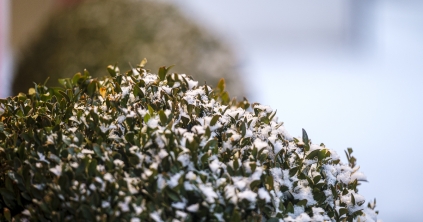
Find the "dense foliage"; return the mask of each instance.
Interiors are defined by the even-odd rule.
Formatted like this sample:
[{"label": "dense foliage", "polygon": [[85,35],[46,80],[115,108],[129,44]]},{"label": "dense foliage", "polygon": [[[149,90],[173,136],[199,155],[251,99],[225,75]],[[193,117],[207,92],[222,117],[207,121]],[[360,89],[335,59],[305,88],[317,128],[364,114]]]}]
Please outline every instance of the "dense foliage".
[{"label": "dense foliage", "polygon": [[74,74],[72,79],[60,79],[63,88],[53,88],[38,84],[26,94],[0,100],[1,115],[0,132],[0,207],[3,213],[0,220],[26,219],[36,221],[186,221],[376,221],[377,214],[374,210],[374,203],[365,205],[365,199],[358,192],[359,181],[366,179],[358,170],[351,149],[347,150],[348,164],[342,163],[335,151],[325,148],[324,144],[314,145],[303,130],[302,138],[293,138],[285,130],[282,123],[277,121],[276,112],[269,107],[258,104],[251,104],[245,99],[240,102],[230,100],[222,79],[214,90],[206,85],[201,86],[186,74],[168,73],[169,68],[161,67],[157,75],[149,73],[141,64],[136,68],[121,74],[117,67],[109,66],[108,70],[111,76],[100,79],[92,78],[88,72]]}]

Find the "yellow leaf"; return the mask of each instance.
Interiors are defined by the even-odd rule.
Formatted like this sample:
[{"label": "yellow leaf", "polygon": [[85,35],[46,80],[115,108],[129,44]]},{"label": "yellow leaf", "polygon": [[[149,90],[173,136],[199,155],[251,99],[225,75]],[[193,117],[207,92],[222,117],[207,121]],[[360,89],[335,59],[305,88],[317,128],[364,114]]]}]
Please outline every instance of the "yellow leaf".
[{"label": "yellow leaf", "polygon": [[100,91],[101,96],[104,98],[106,98],[106,95],[107,91],[105,87],[101,87],[99,91]]},{"label": "yellow leaf", "polygon": [[36,92],[34,88],[30,88],[28,91],[28,94],[31,95],[35,94]]},{"label": "yellow leaf", "polygon": [[142,69],[144,67],[147,62],[147,60],[145,57],[140,63],[139,65]]}]

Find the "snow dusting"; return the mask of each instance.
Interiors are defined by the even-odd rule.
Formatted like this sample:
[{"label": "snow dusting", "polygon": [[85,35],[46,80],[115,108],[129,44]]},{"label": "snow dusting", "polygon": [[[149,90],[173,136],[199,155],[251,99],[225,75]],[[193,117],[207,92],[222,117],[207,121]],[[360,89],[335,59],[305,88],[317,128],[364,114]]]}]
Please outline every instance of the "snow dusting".
[{"label": "snow dusting", "polygon": [[[357,221],[378,221],[374,206],[365,204],[366,200],[357,190],[358,182],[368,180],[352,160],[343,164],[336,152],[321,145],[313,144],[304,130],[302,137],[295,138],[290,136],[276,116],[276,111],[267,106],[256,103],[251,104],[246,100],[240,102],[232,101],[224,89],[223,83],[216,90],[208,86],[201,86],[188,75],[173,73],[159,76],[138,68],[124,75],[117,73],[115,77],[102,79],[94,88],[102,89],[101,93],[92,93],[92,96],[84,95],[65,112],[47,111],[53,115],[67,115],[68,119],[56,127],[48,127],[31,131],[31,135],[37,133],[36,150],[34,144],[26,146],[33,156],[24,164],[33,163],[37,168],[28,168],[28,174],[33,175],[45,166],[49,174],[41,176],[57,181],[60,185],[44,183],[41,177],[34,177],[32,186],[44,194],[62,195],[61,209],[77,204],[87,212],[110,214],[107,218],[122,218],[127,215],[125,221],[183,221],[187,218],[223,221],[229,221],[239,213],[253,221],[265,221],[275,217],[282,221]],[[9,173],[9,178],[16,183],[21,177],[16,173]],[[22,215],[35,215],[35,210],[24,210]],[[63,199],[63,190],[73,194]],[[61,152],[53,152],[52,147],[59,147]]]}]

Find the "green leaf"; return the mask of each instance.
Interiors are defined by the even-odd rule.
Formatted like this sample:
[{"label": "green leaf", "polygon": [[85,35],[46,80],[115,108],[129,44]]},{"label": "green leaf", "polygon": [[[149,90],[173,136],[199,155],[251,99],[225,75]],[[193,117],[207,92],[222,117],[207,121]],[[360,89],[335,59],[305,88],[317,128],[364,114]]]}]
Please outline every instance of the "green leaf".
[{"label": "green leaf", "polygon": [[239,213],[236,209],[234,209],[230,220],[232,222],[239,222],[241,221],[241,217]]},{"label": "green leaf", "polygon": [[321,149],[318,154],[318,161],[320,161],[324,159],[325,159],[327,150],[325,149]]},{"label": "green leaf", "polygon": [[128,159],[131,165],[135,166],[139,164],[139,158],[136,156],[131,156],[133,157],[129,157]]},{"label": "green leaf", "polygon": [[84,218],[88,221],[94,221],[94,216],[93,218],[94,214],[91,211],[90,207],[87,205],[83,204],[79,209],[83,217]]},{"label": "green leaf", "polygon": [[133,85],[134,95],[134,96],[138,96],[140,98],[144,98],[144,94],[142,90],[136,85]]},{"label": "green leaf", "polygon": [[[268,153],[263,153],[261,154],[260,154],[259,158],[258,158],[261,163],[262,163],[267,159],[268,155]],[[263,148],[262,150],[264,150]]]},{"label": "green leaf", "polygon": [[97,86],[97,82],[96,80],[92,80],[88,85],[87,87],[87,91],[88,95],[92,97],[94,94],[96,90]]},{"label": "green leaf", "polygon": [[72,83],[75,85],[78,85],[79,84],[79,80],[83,78],[80,72],[79,72],[75,74],[72,79]]},{"label": "green leaf", "polygon": [[223,93],[225,89],[225,80],[222,78],[221,78],[218,83],[217,85],[217,89],[221,90],[220,91],[220,93]]},{"label": "green leaf", "polygon": [[249,165],[251,169],[251,172],[255,172],[255,170],[257,166],[258,165],[254,162],[251,162]]},{"label": "green leaf", "polygon": [[209,126],[207,126],[205,132],[204,136],[206,139],[210,138],[211,134],[211,131]]},{"label": "green leaf", "polygon": [[234,176],[235,173],[232,167],[228,165],[227,164],[227,168],[226,169],[230,176]]},{"label": "green leaf", "polygon": [[245,137],[246,133],[246,125],[243,121],[241,124],[241,133],[242,137]]},{"label": "green leaf", "polygon": [[258,188],[261,183],[261,181],[259,180],[255,180],[251,182],[250,185],[251,190],[255,190],[253,189]]},{"label": "green leaf", "polygon": [[16,199],[14,193],[4,188],[0,188],[0,193],[4,202],[8,208],[9,207],[10,209],[14,209],[16,205],[15,200],[16,202]]},{"label": "green leaf", "polygon": [[[69,78],[64,78],[66,79],[58,79],[59,84],[60,84],[65,88],[67,89],[72,88],[72,85]],[[33,88],[37,91],[37,87]]]},{"label": "green leaf", "polygon": [[331,188],[332,194],[335,199],[338,198],[338,194],[336,189],[335,186],[331,186]]},{"label": "green leaf", "polygon": [[269,175],[266,177],[266,183],[265,181],[266,189],[269,190],[273,190],[274,188],[274,181],[273,176]]},{"label": "green leaf", "polygon": [[202,160],[200,161],[204,164],[207,164],[208,160],[209,157],[207,153],[206,153],[202,155],[200,160]]},{"label": "green leaf", "polygon": [[[20,190],[25,190],[25,183],[23,177],[19,174],[15,172],[14,174],[13,172],[13,177],[16,179],[14,179],[17,185]],[[20,202],[20,198],[18,197],[17,196],[18,203]]]},{"label": "green leaf", "polygon": [[302,131],[302,137],[304,144],[304,149],[305,151],[309,151],[310,147],[310,143],[309,145],[310,142],[307,134],[305,130],[303,128]]},{"label": "green leaf", "polygon": [[341,216],[348,213],[348,209],[344,208],[339,208],[339,216]]},{"label": "green leaf", "polygon": [[109,65],[108,67],[107,65],[107,70],[112,77],[116,77],[117,74],[116,69],[116,64],[115,66]]},{"label": "green leaf", "polygon": [[161,125],[166,125],[168,120],[167,121],[167,117],[163,110],[160,110],[159,112],[160,122],[163,124]]},{"label": "green leaf", "polygon": [[93,145],[93,149],[96,154],[99,158],[102,158],[103,156],[103,152],[102,154],[101,148],[98,144],[94,143]]},{"label": "green leaf", "polygon": [[303,172],[300,172],[298,176],[298,179],[300,179],[304,180],[308,178]]},{"label": "green leaf", "polygon": [[13,192],[14,192],[14,188],[12,180],[10,177],[6,177],[5,180],[5,186],[8,191]]},{"label": "green leaf", "polygon": [[305,130],[303,128],[302,131],[302,138],[304,143],[307,144],[309,143],[309,139],[307,134]]},{"label": "green leaf", "polygon": [[70,186],[69,179],[67,175],[66,174],[62,174],[59,179],[59,184],[62,190],[64,191],[68,191],[68,190]]},{"label": "green leaf", "polygon": [[312,151],[306,156],[306,160],[307,159],[311,160],[319,154],[320,151],[321,150],[317,149]]},{"label": "green leaf", "polygon": [[150,116],[147,112],[147,115],[146,113],[143,119],[146,124],[149,120],[150,118]]},{"label": "green leaf", "polygon": [[233,165],[235,171],[236,170],[240,167],[239,166],[238,158],[235,157],[233,161]]},{"label": "green leaf", "polygon": [[134,132],[130,131],[131,132],[127,132],[125,135],[125,138],[127,141],[128,142],[131,144],[134,144],[135,143],[134,138],[135,135]]},{"label": "green leaf", "polygon": [[257,157],[257,148],[254,146],[252,150],[252,153],[253,157]]},{"label": "green leaf", "polygon": [[277,110],[273,111],[275,112],[272,112],[269,118],[270,121],[273,119],[277,112]]},{"label": "green leaf", "polygon": [[12,221],[11,213],[9,209],[5,207],[3,210],[3,214],[7,221]]},{"label": "green leaf", "polygon": [[300,200],[297,204],[297,205],[302,206],[304,206],[305,207],[307,203],[307,199],[302,199],[304,200]]},{"label": "green leaf", "polygon": [[161,81],[165,80],[167,69],[166,71],[166,67],[162,66],[164,67],[160,67],[158,73],[159,78]]},{"label": "green leaf", "polygon": [[66,99],[67,103],[70,103],[71,100],[70,99],[68,95],[66,95],[68,94],[63,91],[59,90],[58,92]]},{"label": "green leaf", "polygon": [[210,126],[214,126],[217,122],[221,116],[220,115],[217,115],[213,116],[210,122]]},{"label": "green leaf", "polygon": [[314,185],[314,183],[311,178],[303,173],[300,174],[304,175],[309,184],[310,187],[313,187]]},{"label": "green leaf", "polygon": [[351,194],[351,202],[354,206],[356,203],[355,198],[353,194]]},{"label": "green leaf", "polygon": [[299,169],[298,165],[297,167],[294,167],[289,170],[289,174],[292,178],[295,174],[296,176],[296,174]]},{"label": "green leaf", "polygon": [[154,113],[154,108],[153,110],[152,106],[148,105],[148,106],[149,113],[152,117]]},{"label": "green leaf", "polygon": [[96,159],[92,159],[88,167],[88,174],[91,176],[95,176],[97,171],[97,161]]},{"label": "green leaf", "polygon": [[321,179],[321,175],[318,175],[314,177],[313,180],[314,184],[317,184]]},{"label": "green leaf", "polygon": [[288,213],[294,213],[294,208],[292,203],[290,202],[288,202],[287,209],[286,209]]},{"label": "green leaf", "polygon": [[19,158],[17,157],[15,157],[14,160],[14,168],[17,172],[18,170],[21,166],[22,164]]},{"label": "green leaf", "polygon": [[168,189],[167,187],[166,192],[168,196],[172,201],[176,202],[180,201],[180,198],[178,194],[173,190],[169,188]]},{"label": "green leaf", "polygon": [[230,102],[230,98],[228,92],[224,91],[226,92],[223,92],[221,96],[222,102],[224,104],[228,104]]},{"label": "green leaf", "polygon": [[164,81],[166,79],[166,75],[168,72],[174,65],[170,66],[166,68],[165,66],[159,68],[158,74],[160,81]]},{"label": "green leaf", "polygon": [[80,161],[79,165],[75,171],[75,173],[78,177],[78,175],[83,175],[85,174],[86,166],[87,168],[88,159],[86,158],[84,159],[81,161]]}]

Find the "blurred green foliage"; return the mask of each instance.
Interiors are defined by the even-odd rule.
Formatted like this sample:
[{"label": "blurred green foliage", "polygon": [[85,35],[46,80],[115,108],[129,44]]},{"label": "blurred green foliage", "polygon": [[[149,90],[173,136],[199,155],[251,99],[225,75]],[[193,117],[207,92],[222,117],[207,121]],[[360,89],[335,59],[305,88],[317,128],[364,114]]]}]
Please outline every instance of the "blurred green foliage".
[{"label": "blurred green foliage", "polygon": [[104,64],[113,64],[118,63],[121,68],[129,69],[129,63],[134,66],[139,63],[138,58],[148,57],[150,67],[158,67],[163,64],[178,64],[174,68],[174,72],[183,73],[188,72],[202,83],[206,82],[210,85],[216,85],[221,76],[225,78],[231,90],[231,95],[241,98],[245,96],[244,83],[240,78],[239,65],[230,47],[206,29],[186,17],[175,7],[162,1],[135,0],[90,0],[68,9],[54,14],[38,38],[24,51],[20,54],[12,88],[15,95],[21,92],[26,93],[28,88],[33,86],[33,82],[41,84],[47,77],[51,77],[49,83],[54,86],[59,78],[63,78],[72,73],[80,72],[81,66],[89,70],[92,76],[97,77],[106,75]]}]

